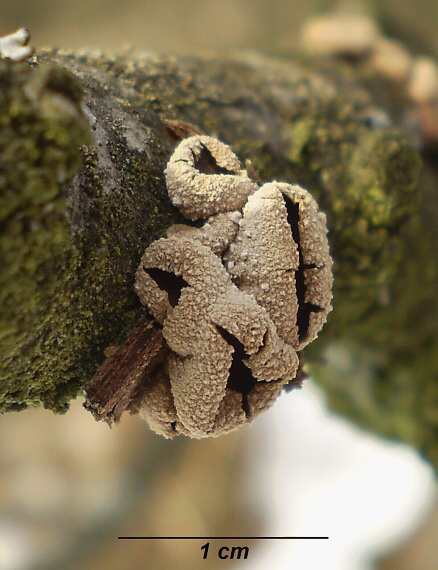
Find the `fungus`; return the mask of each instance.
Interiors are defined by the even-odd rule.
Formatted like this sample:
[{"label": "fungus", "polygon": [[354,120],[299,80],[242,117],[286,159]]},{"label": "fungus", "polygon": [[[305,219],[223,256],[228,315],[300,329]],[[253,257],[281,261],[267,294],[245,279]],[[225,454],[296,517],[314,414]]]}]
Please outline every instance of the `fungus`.
[{"label": "fungus", "polygon": [[159,370],[149,379],[148,388],[143,395],[142,404],[141,415],[148,423],[153,430],[169,439],[174,437],[180,433],[187,433],[184,427],[179,420],[172,396],[169,378],[164,370]]},{"label": "fungus", "polygon": [[166,178],[170,199],[191,220],[205,220],[200,227],[179,224],[169,227],[166,237],[155,241],[146,249],[136,273],[135,289],[141,301],[161,328],[165,344],[166,356],[160,366],[150,372],[140,405],[143,416],[154,430],[166,437],[173,437],[181,433],[197,438],[220,435],[250,422],[272,404],[285,386],[300,385],[298,352],[317,336],[331,309],[332,265],[327,240],[326,219],[310,194],[299,186],[275,182],[260,187],[241,170],[238,159],[227,146],[209,137],[196,136],[182,141],[167,165]]},{"label": "fungus", "polygon": [[[278,388],[295,378],[298,367],[298,358],[294,349],[279,338],[267,311],[257,303],[253,297],[239,290],[232,282],[219,257],[197,240],[173,236],[155,241],[145,252],[136,275],[136,289],[140,298],[163,328],[163,336],[171,351],[165,367],[178,420],[192,437],[204,437],[229,431],[248,421],[253,413],[260,408],[263,390],[259,389],[250,394],[260,379],[265,387],[271,379],[278,382]],[[156,270],[183,280],[186,285],[180,292],[178,303],[173,307],[169,301],[170,291],[155,279]],[[157,430],[161,416],[155,415],[152,423]],[[169,437],[168,421],[160,433]],[[159,390],[165,390],[165,377],[162,377]],[[273,389],[268,387],[267,396],[271,402]],[[153,412],[149,407],[147,413],[150,417]]]},{"label": "fungus", "polygon": [[332,280],[331,271],[332,263],[328,247],[325,215],[319,212],[316,202],[307,191],[296,185],[273,182],[264,185],[251,196],[244,207],[238,234],[224,257],[233,280],[241,290],[253,295],[259,304],[267,310],[281,338],[298,351],[317,336],[330,310]]},{"label": "fungus", "polygon": [[32,56],[34,52],[34,49],[28,45],[30,38],[29,30],[22,28],[14,32],[0,37],[0,58],[8,58],[16,62],[25,60]]},{"label": "fungus", "polygon": [[190,220],[205,219],[209,216],[221,212],[228,212],[239,209],[243,206],[249,194],[257,188],[257,184],[250,179],[246,171],[241,169],[240,161],[227,145],[211,137],[203,136],[193,136],[182,141],[177,148],[168,163],[165,172],[168,194],[173,204]]},{"label": "fungus", "polygon": [[241,216],[240,212],[233,212],[231,213],[223,213],[212,216],[205,222],[201,228],[197,228],[183,224],[176,224],[170,227],[167,231],[167,237],[185,237],[197,240],[211,249],[215,254],[220,255],[225,251],[235,238],[238,232]]}]

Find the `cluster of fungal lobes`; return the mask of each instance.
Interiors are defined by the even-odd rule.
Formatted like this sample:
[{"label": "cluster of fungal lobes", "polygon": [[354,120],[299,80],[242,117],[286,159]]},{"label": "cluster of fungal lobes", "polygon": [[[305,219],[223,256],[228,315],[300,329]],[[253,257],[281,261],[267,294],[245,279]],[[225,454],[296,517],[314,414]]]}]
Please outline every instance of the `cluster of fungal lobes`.
[{"label": "cluster of fungal lobes", "polygon": [[221,435],[250,422],[262,411],[271,405],[285,386],[296,382],[299,365],[298,352],[315,339],[331,310],[332,264],[327,239],[326,218],[308,192],[297,185],[275,182],[259,185],[251,179],[229,147],[215,139],[205,136],[193,136],[181,142],[168,163],[165,172],[168,193],[172,202],[193,225],[173,225],[168,229],[167,236],[152,243],[146,250],[137,271],[135,287],[140,300],[161,327],[168,350],[163,363],[152,372],[140,412],[154,431],[170,438],[181,433],[196,438]]}]

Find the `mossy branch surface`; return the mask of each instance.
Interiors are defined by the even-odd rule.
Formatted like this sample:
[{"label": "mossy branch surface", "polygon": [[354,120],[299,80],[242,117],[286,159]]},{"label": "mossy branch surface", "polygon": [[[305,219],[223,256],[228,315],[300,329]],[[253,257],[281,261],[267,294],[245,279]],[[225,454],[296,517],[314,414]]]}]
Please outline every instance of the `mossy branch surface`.
[{"label": "mossy branch surface", "polygon": [[163,169],[181,133],[195,129],[229,143],[242,160],[249,159],[262,179],[297,182],[311,191],[327,215],[335,267],[334,310],[324,331],[306,355],[306,362],[318,381],[326,387],[333,407],[379,433],[411,443],[438,465],[438,376],[436,231],[430,209],[436,194],[430,193],[427,204],[418,183],[421,161],[405,128],[396,125],[406,103],[380,83],[375,90],[352,67],[341,63],[323,63],[298,56],[283,60],[256,56],[222,59],[210,57],[174,58],[134,52],[115,56],[46,51],[33,64],[0,61],[0,222],[1,226],[0,411],[10,411],[40,404],[61,413],[94,375],[110,346],[121,343],[143,312],[133,289],[134,273],[145,248],[181,217],[166,195]]}]

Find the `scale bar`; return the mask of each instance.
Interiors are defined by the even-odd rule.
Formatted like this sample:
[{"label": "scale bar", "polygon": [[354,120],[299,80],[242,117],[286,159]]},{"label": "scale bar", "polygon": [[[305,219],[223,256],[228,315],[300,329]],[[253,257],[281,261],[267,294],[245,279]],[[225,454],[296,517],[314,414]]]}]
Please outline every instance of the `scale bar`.
[{"label": "scale bar", "polygon": [[329,536],[117,536],[118,540],[328,540]]}]

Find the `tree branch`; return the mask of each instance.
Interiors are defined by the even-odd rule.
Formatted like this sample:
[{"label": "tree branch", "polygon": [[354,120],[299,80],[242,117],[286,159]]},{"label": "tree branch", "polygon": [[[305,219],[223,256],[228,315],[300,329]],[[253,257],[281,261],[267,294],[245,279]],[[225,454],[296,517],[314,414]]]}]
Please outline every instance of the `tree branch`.
[{"label": "tree branch", "polygon": [[[134,273],[144,249],[171,224],[182,220],[165,195],[163,168],[176,142],[186,133],[199,130],[229,143],[242,160],[249,159],[261,178],[295,181],[310,189],[327,215],[335,267],[335,308],[324,331],[305,356],[316,379],[327,388],[331,405],[371,429],[413,444],[438,464],[438,390],[433,379],[438,377],[436,276],[434,222],[422,209],[422,187],[417,185],[421,162],[407,129],[397,125],[408,103],[386,82],[356,71],[346,64],[308,59],[298,55],[288,60],[251,56],[233,59],[160,57],[143,52],[113,56],[46,51],[33,65],[0,61],[1,113],[0,156],[1,228],[2,234],[0,288],[2,301],[0,375],[2,379],[0,410],[18,410],[37,403],[58,412],[89,382],[104,359],[104,350],[123,341],[143,313],[133,288]],[[78,145],[82,148],[82,170],[79,166]]]}]

